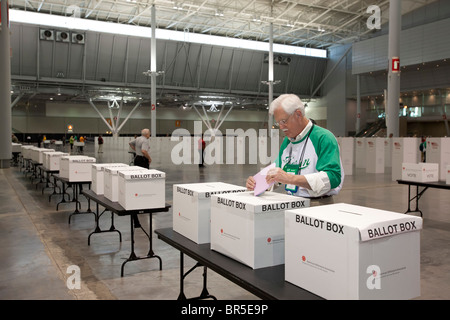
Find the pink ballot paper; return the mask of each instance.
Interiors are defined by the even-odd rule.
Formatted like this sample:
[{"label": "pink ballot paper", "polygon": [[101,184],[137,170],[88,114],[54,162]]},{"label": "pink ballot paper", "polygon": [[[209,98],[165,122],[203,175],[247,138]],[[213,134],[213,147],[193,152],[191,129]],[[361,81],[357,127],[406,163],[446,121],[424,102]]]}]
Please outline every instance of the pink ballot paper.
[{"label": "pink ballot paper", "polygon": [[257,196],[263,193],[270,187],[275,183],[268,184],[266,181],[266,177],[269,170],[276,167],[275,163],[272,163],[272,164],[264,168],[254,176],[252,177],[256,180],[256,185],[254,191],[254,195]]}]

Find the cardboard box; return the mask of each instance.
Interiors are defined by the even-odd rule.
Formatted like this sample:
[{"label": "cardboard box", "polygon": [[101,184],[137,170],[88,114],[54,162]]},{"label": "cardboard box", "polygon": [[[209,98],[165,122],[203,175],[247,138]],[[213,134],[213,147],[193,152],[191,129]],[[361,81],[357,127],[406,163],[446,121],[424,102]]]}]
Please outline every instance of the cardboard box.
[{"label": "cardboard box", "polygon": [[92,179],[92,174],[91,172],[92,164],[96,162],[96,159],[92,157],[82,156],[63,156],[60,160],[60,171],[59,173],[60,177],[67,178],[70,182],[91,181]]},{"label": "cardboard box", "polygon": [[366,166],[366,141],[365,143],[366,138],[362,137],[360,138],[355,138],[355,167],[358,168],[365,168]]},{"label": "cardboard box", "polygon": [[208,182],[204,183],[180,184],[173,185],[173,230],[188,238],[198,244],[210,243],[210,232],[211,228],[210,224],[211,196],[215,194],[219,194],[241,192],[248,191],[245,187],[235,185],[221,182]]},{"label": "cardboard box", "polygon": [[61,152],[55,151],[57,152],[45,152],[44,154],[45,156],[44,167],[49,170],[54,171],[59,171],[60,169],[60,161],[61,157],[65,156],[69,156],[69,154],[67,153]]},{"label": "cardboard box", "polygon": [[351,137],[338,137],[337,140],[339,144],[340,148],[340,152],[342,164],[344,171],[346,176],[351,175],[353,175],[353,171],[355,150],[355,138]]},{"label": "cardboard box", "polygon": [[392,138],[392,181],[396,180],[401,179],[402,175],[402,164],[407,162],[412,163],[419,163],[418,153],[420,140],[419,138]]},{"label": "cardboard box", "polygon": [[230,194],[212,195],[211,200],[211,249],[221,253],[255,269],[283,264],[285,256],[284,251],[285,238],[284,233],[284,213],[288,209],[308,207],[310,203],[309,199],[272,192],[266,192],[256,198],[252,192],[244,192]]},{"label": "cardboard box", "polygon": [[39,150],[38,159],[38,161],[37,162],[42,164],[45,165],[46,161],[46,153],[53,152],[55,152],[55,150],[53,149],[44,148]]},{"label": "cardboard box", "polygon": [[385,162],[385,167],[391,167],[392,165],[392,139],[388,137],[389,138],[384,138],[384,144]]},{"label": "cardboard box", "polygon": [[100,164],[96,163],[92,165],[92,179],[91,190],[95,193],[99,195],[105,194],[104,193],[104,168],[107,167],[128,167],[129,165],[121,163],[104,163]]},{"label": "cardboard box", "polygon": [[44,148],[34,148],[30,149],[30,154],[31,160],[41,164],[43,164],[43,152],[53,151],[55,150]]},{"label": "cardboard box", "polygon": [[384,173],[384,138],[366,138],[366,173]]},{"label": "cardboard box", "polygon": [[440,167],[439,180],[446,181],[446,173],[445,168],[446,170],[447,165],[450,165],[450,137],[442,137],[440,138],[427,138],[426,153],[426,162],[434,163],[438,163]]},{"label": "cardboard box", "polygon": [[21,148],[21,152],[24,159],[30,159],[31,154],[30,156],[31,149],[35,148],[37,148],[31,145],[22,145]]},{"label": "cardboard box", "polygon": [[447,174],[446,172],[446,184],[450,184],[450,165],[447,165],[446,170]]},{"label": "cardboard box", "polygon": [[410,163],[402,163],[402,180],[410,181],[423,182],[435,182],[439,181],[439,165],[436,163],[425,163],[416,163],[418,164]]},{"label": "cardboard box", "polygon": [[14,153],[18,153],[22,152],[22,145],[17,143],[12,143],[12,151],[10,152]]},{"label": "cardboard box", "polygon": [[149,169],[147,170],[132,170],[118,171],[118,202],[125,210],[137,210],[144,209],[161,208],[165,207],[165,173],[154,169]]},{"label": "cardboard box", "polygon": [[393,212],[342,203],[286,211],[286,233],[285,245],[286,251],[285,280],[327,299],[409,299],[420,296],[420,231],[422,227],[422,218]]},{"label": "cardboard box", "polygon": [[118,170],[148,170],[144,168],[137,166],[126,166],[124,167],[104,167],[104,196],[111,201],[118,202]]}]

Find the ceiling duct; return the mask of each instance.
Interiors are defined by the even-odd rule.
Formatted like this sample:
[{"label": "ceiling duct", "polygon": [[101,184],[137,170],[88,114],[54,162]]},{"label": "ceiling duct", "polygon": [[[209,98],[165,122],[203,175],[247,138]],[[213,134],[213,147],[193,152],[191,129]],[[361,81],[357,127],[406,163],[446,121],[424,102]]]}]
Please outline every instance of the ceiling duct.
[{"label": "ceiling duct", "polygon": [[81,33],[77,33],[73,32],[71,36],[72,36],[72,43],[80,44],[84,44],[85,42],[85,34]]},{"label": "ceiling duct", "polygon": [[56,41],[63,42],[70,42],[69,33],[70,32],[62,31],[56,31]]},{"label": "ceiling duct", "polygon": [[40,29],[40,40],[48,40],[53,41],[55,39],[54,36],[54,32],[53,30],[45,29]]}]

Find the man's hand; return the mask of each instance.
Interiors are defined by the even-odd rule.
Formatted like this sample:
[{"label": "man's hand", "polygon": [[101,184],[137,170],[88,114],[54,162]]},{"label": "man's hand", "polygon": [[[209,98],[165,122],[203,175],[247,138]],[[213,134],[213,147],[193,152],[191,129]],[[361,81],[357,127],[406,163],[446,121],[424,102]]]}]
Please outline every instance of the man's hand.
[{"label": "man's hand", "polygon": [[280,168],[273,168],[268,171],[266,178],[266,182],[269,184],[278,182],[281,183],[286,184],[290,184],[292,179],[293,175],[287,173]]},{"label": "man's hand", "polygon": [[246,188],[251,191],[253,191],[256,185],[256,182],[254,178],[252,177],[254,176],[249,176],[251,177],[248,177],[246,184]]}]

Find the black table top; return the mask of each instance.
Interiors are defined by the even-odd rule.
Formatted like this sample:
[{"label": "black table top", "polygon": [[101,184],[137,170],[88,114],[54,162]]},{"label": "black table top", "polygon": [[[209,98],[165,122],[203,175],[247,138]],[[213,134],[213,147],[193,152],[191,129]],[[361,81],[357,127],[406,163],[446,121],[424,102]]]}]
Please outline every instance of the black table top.
[{"label": "black table top", "polygon": [[55,174],[54,176],[56,179],[66,183],[75,184],[91,184],[92,182],[91,180],[81,181],[70,181],[68,178],[62,177],[58,174]]},{"label": "black table top", "polygon": [[134,210],[127,210],[121,206],[118,202],[114,202],[110,200],[103,195],[98,195],[91,190],[82,190],[82,194],[101,205],[110,211],[114,212],[120,216],[124,215],[137,214],[151,213],[164,212],[168,212],[171,206],[171,205],[166,204],[166,207]]},{"label": "black table top", "polygon": [[172,228],[156,229],[155,232],[160,239],[194,259],[204,266],[207,267],[235,283],[250,292],[263,299],[280,300],[316,300],[322,298],[310,292],[285,281],[284,276],[284,264],[265,268],[253,269],[237,261],[210,249],[210,244],[198,244],[176,232]]},{"label": "black table top", "polygon": [[443,189],[450,189],[450,184],[446,184],[446,183],[442,181],[434,182],[420,182],[416,181],[402,180],[401,179],[396,181],[400,184],[414,185],[419,186],[436,188]]}]

